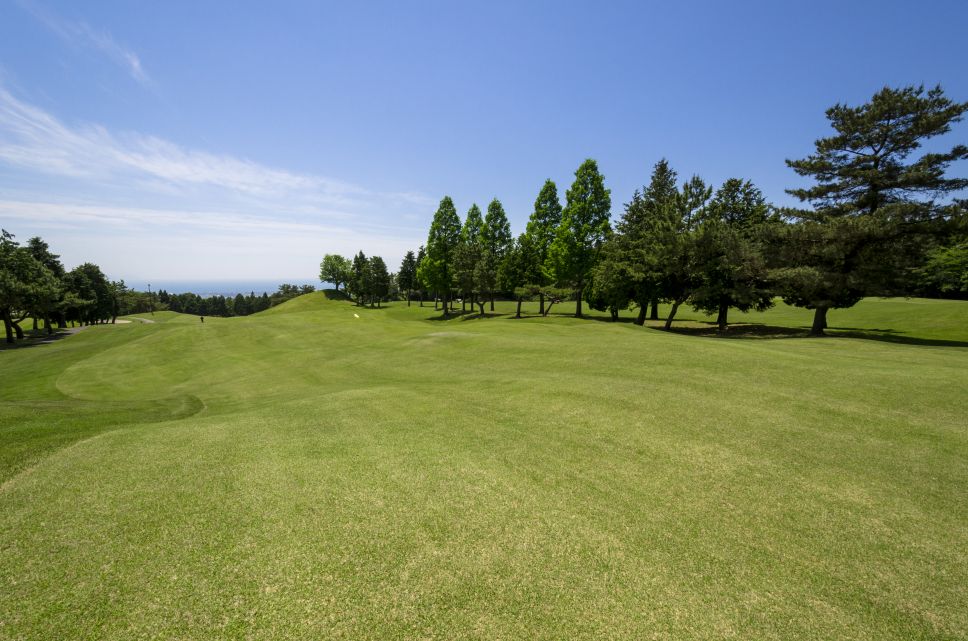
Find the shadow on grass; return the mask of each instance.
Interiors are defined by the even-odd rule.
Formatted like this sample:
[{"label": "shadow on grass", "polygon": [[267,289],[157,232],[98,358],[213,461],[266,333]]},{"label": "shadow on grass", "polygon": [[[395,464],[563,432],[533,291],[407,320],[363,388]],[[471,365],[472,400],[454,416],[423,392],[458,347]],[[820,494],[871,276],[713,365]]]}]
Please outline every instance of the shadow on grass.
[{"label": "shadow on grass", "polygon": [[15,343],[11,344],[0,338],[0,351],[33,347],[53,343],[73,335],[87,327],[81,326],[72,328],[58,329],[52,334],[47,334],[45,330],[30,331],[26,332],[24,339],[15,341]]},{"label": "shadow on grass", "polygon": [[[621,317],[614,319],[608,316],[603,316],[583,315],[580,319],[615,324],[633,324],[634,320],[632,317]],[[574,314],[568,314],[569,317],[575,318]]]},{"label": "shadow on grass", "polygon": [[[749,323],[731,324],[725,333],[719,333],[717,323],[686,321],[678,326],[674,324],[670,331],[678,334],[708,338],[729,339],[774,339],[807,338],[823,339],[838,338],[851,338],[911,345],[946,347],[968,347],[968,341],[923,338],[902,334],[895,330],[828,326],[826,337],[811,337],[807,326],[791,327]],[[648,327],[661,330],[663,326],[662,322],[651,321]]]},{"label": "shadow on grass", "polygon": [[[439,315],[426,319],[432,321],[470,320],[482,318],[481,314],[475,310],[452,310],[445,316],[442,311],[438,309]],[[484,318],[492,318],[506,316],[496,312],[485,314]]]},{"label": "shadow on grass", "polygon": [[349,296],[345,292],[341,291],[337,291],[333,289],[327,289],[323,291],[324,296],[329,300],[351,300]]}]

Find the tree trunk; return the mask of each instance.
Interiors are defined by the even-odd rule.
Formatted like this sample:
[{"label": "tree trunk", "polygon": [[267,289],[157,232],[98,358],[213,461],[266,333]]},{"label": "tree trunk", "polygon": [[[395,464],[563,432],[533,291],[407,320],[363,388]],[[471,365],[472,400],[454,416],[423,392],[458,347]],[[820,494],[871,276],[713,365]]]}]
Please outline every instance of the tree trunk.
[{"label": "tree trunk", "polygon": [[675,300],[670,311],[669,315],[666,320],[664,327],[665,330],[670,330],[675,316],[678,309],[682,301]]},{"label": "tree trunk", "polygon": [[728,303],[725,301],[720,301],[719,310],[717,321],[719,334],[723,334],[727,331]]},{"label": "tree trunk", "polygon": [[521,313],[522,299],[519,297],[517,301],[516,316],[514,317],[520,319],[521,317]]},{"label": "tree trunk", "polygon": [[445,291],[442,295],[441,300],[444,318],[445,317],[449,316],[449,307],[448,292]]},{"label": "tree trunk", "polygon": [[549,314],[553,306],[555,301],[552,299],[549,303],[544,312],[543,315],[546,316]]},{"label": "tree trunk", "polygon": [[810,333],[811,336],[824,336],[825,334],[824,330],[827,326],[826,319],[828,308],[822,306],[816,308],[812,326]]},{"label": "tree trunk", "polygon": [[542,291],[539,295],[539,314],[543,316],[545,315],[545,297]]},{"label": "tree trunk", "polygon": [[39,330],[38,329],[38,320],[35,316],[32,319],[33,326],[32,327],[33,331]]},{"label": "tree trunk", "polygon": [[650,320],[659,320],[658,305],[658,299],[652,299],[651,304],[650,316]]},{"label": "tree trunk", "polygon": [[611,321],[613,322],[617,322],[619,318],[619,312],[617,308],[610,308]]},{"label": "tree trunk", "polygon": [[12,322],[12,324],[18,340],[23,340],[24,336],[23,331],[18,322]]},{"label": "tree trunk", "polygon": [[5,309],[1,314],[4,324],[6,336],[6,343],[12,344],[15,342],[11,320],[9,314]]},{"label": "tree trunk", "polygon": [[577,318],[582,318],[582,307],[583,289],[577,289],[576,305],[576,309],[575,316]]},{"label": "tree trunk", "polygon": [[53,329],[53,325],[50,317],[49,316],[45,318],[45,322],[46,332],[49,335],[53,335],[54,331]]},{"label": "tree trunk", "polygon": [[648,303],[639,306],[639,310],[636,318],[634,321],[635,325],[643,326],[645,322],[648,309]]},{"label": "tree trunk", "polygon": [[490,296],[490,311],[494,312],[495,308],[495,303],[494,296],[492,293]]},{"label": "tree trunk", "polygon": [[486,301],[484,300],[478,299],[477,304],[480,310],[480,316],[483,317],[485,316],[485,307]]},{"label": "tree trunk", "polygon": [[408,289],[407,292],[407,304],[409,308],[411,305],[411,300],[412,294],[411,290]]},{"label": "tree trunk", "polygon": [[461,304],[462,302],[462,307],[461,309],[462,313],[466,313],[466,304],[467,300],[466,299],[466,294],[462,299]]}]

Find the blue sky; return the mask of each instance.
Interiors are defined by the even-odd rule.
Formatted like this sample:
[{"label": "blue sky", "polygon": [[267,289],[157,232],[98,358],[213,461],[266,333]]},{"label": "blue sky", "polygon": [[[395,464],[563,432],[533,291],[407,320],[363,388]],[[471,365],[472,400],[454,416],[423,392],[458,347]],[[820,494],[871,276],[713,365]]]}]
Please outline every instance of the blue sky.
[{"label": "blue sky", "polygon": [[[717,184],[732,175],[751,179],[777,204],[792,204],[782,190],[801,184],[783,160],[808,155],[814,139],[828,133],[823,111],[835,102],[861,103],[883,85],[942,84],[951,98],[968,101],[968,2],[683,2],[679,3],[445,2],[332,3],[312,2],[69,2],[6,0],[0,3],[0,224],[23,240],[41,234],[70,266],[90,259],[113,277],[131,280],[247,278],[312,279],[324,252],[382,254],[394,268],[405,251],[422,243],[438,199],[449,193],[461,212],[498,196],[506,206],[515,233],[521,231],[544,179],[556,180],[562,196],[581,160],[595,157],[612,191],[614,218],[659,158],[667,157],[683,177],[696,173]],[[949,144],[968,140],[964,122],[949,136]]]}]

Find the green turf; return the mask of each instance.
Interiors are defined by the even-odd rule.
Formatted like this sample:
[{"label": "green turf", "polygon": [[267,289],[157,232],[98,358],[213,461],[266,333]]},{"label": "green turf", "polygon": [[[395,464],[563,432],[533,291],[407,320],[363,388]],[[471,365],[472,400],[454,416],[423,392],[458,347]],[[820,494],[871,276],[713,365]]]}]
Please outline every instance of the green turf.
[{"label": "green turf", "polygon": [[762,315],[735,315],[729,339],[712,338],[707,319],[683,311],[683,333],[564,317],[436,320],[432,307],[360,309],[317,292],[253,317],[222,319],[155,313],[153,322],[94,327],[53,343],[0,352],[0,639],[968,639],[968,302],[872,300],[830,314],[832,339],[801,338],[811,314],[781,306]]}]

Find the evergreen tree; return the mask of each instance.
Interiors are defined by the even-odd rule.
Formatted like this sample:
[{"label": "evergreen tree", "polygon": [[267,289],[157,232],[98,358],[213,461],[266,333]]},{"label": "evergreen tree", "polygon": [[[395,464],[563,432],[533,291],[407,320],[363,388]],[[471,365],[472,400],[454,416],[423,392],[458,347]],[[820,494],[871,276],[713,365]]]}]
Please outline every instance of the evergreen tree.
[{"label": "evergreen tree", "polygon": [[369,293],[369,263],[362,249],[354,258],[352,262],[350,275],[347,282],[347,292],[351,297],[355,298],[357,306],[362,306]]},{"label": "evergreen tree", "polygon": [[86,324],[96,324],[111,318],[113,307],[113,297],[109,281],[98,266],[92,263],[85,263],[80,265],[67,274],[66,279],[67,285],[77,296],[79,303],[75,309],[76,320]]},{"label": "evergreen tree", "polygon": [[944,152],[929,152],[912,159],[926,141],[949,132],[952,124],[961,121],[968,104],[950,101],[939,86],[928,90],[923,87],[883,88],[867,103],[857,107],[838,104],[827,110],[826,115],[836,133],[815,142],[815,153],[801,160],[786,161],[798,174],[815,180],[812,186],[787,191],[812,206],[813,210],[789,212],[788,219],[795,224],[781,227],[775,237],[785,264],[775,274],[783,286],[786,303],[815,310],[811,334],[823,335],[828,309],[850,307],[867,294],[887,292],[904,266],[897,262],[908,254],[918,235],[931,233],[949,218],[962,214],[958,204],[941,200],[968,187],[968,179],[945,176],[950,163],[968,158],[968,147],[959,144]]},{"label": "evergreen tree", "polygon": [[479,207],[474,203],[468,212],[461,232],[460,241],[454,253],[454,284],[463,296],[462,309],[468,298],[473,299],[475,288],[475,273],[483,248],[483,233],[485,225]]},{"label": "evergreen tree", "polygon": [[654,166],[649,185],[635,192],[616,225],[616,231],[603,249],[603,263],[593,276],[597,283],[595,298],[602,301],[610,301],[613,306],[626,301],[638,306],[638,314],[634,322],[643,326],[650,306],[653,316],[653,320],[657,320],[657,305],[663,289],[668,248],[676,245],[679,223],[680,194],[676,184],[677,175],[664,158]]},{"label": "evergreen tree", "polygon": [[53,334],[53,318],[62,316],[63,298],[64,294],[62,282],[66,273],[59,256],[51,252],[48,244],[39,237],[32,237],[27,241],[26,248],[29,253],[48,270],[57,282],[56,286],[47,290],[50,296],[42,296],[36,299],[36,307],[34,316],[35,330],[38,317],[43,319],[48,334]]},{"label": "evergreen tree", "polygon": [[696,267],[697,251],[697,229],[705,215],[705,208],[712,194],[712,190],[699,176],[694,176],[681,187],[676,206],[668,210],[673,214],[659,250],[661,272],[660,296],[672,304],[664,326],[666,330],[670,329],[678,309],[693,293],[701,283],[699,272]]},{"label": "evergreen tree", "polygon": [[412,292],[417,286],[416,277],[417,261],[414,253],[411,249],[406,254],[401,264],[396,280],[399,289],[406,292],[407,303],[409,308],[411,302]]},{"label": "evergreen tree", "polygon": [[768,220],[769,208],[762,194],[751,182],[730,178],[721,186],[710,203],[700,227],[696,245],[696,267],[701,281],[691,299],[694,308],[708,314],[716,313],[719,332],[725,332],[728,324],[728,311],[732,306],[744,312],[751,310],[763,311],[773,305],[773,293],[769,285],[767,267],[759,234]]},{"label": "evergreen tree", "polygon": [[494,290],[497,286],[497,274],[499,265],[511,247],[513,240],[508,219],[502,205],[499,200],[495,198],[489,203],[483,226],[481,230],[481,246],[479,263],[475,266],[475,281],[480,295],[489,297],[491,311],[494,311]]},{"label": "evergreen tree", "polygon": [[506,254],[498,269],[498,286],[505,291],[512,292],[517,302],[515,318],[520,318],[522,302],[533,297],[537,293],[538,287],[534,284],[538,279],[535,272],[540,270],[540,263],[537,259],[537,248],[532,245],[532,237],[523,232],[517,239]]},{"label": "evergreen tree", "polygon": [[609,220],[611,203],[609,190],[605,188],[603,178],[594,160],[588,159],[576,170],[574,183],[566,193],[566,204],[562,212],[562,221],[556,231],[555,239],[549,249],[548,259],[551,272],[559,285],[572,288],[577,293],[576,316],[582,317],[582,296],[592,269],[598,261],[600,248],[610,229]]},{"label": "evergreen tree", "polygon": [[426,256],[425,246],[421,245],[418,249],[416,260],[415,285],[418,290],[418,294],[420,302],[420,306],[423,307],[424,299],[428,286],[421,276],[419,270],[420,265],[422,264]]},{"label": "evergreen tree", "polygon": [[527,246],[519,242],[519,246],[526,246],[531,249],[523,255],[524,259],[533,261],[524,271],[530,279],[520,286],[530,286],[531,291],[536,291],[539,298],[539,314],[545,315],[545,305],[543,288],[551,283],[552,279],[546,269],[550,247],[554,241],[556,232],[561,223],[562,209],[558,196],[556,184],[547,178],[534,203],[534,209],[527,224],[526,231],[528,237]]},{"label": "evergreen tree", "polygon": [[418,270],[422,280],[441,295],[444,317],[449,316],[450,289],[452,285],[454,267],[453,263],[455,250],[460,242],[461,224],[451,197],[445,196],[441,201],[430,228],[426,248],[427,253]]},{"label": "evergreen tree", "polygon": [[29,248],[21,247],[5,229],[0,234],[0,317],[4,322],[7,343],[15,343],[15,337],[21,340],[24,336],[23,331],[19,324],[31,310],[43,306],[45,301],[56,299],[59,293],[59,282],[52,272],[40,261],[33,256]]},{"label": "evergreen tree", "polygon": [[369,261],[369,269],[371,306],[374,298],[378,307],[381,306],[381,302],[386,298],[389,293],[390,287],[390,275],[383,259],[379,256],[372,256]]},{"label": "evergreen tree", "polygon": [[609,240],[602,246],[602,257],[599,263],[593,268],[585,294],[585,298],[591,308],[601,311],[610,311],[611,321],[616,321],[619,315],[619,311],[628,307],[632,301],[632,284],[634,280],[633,276],[627,271],[631,264],[628,260],[628,256],[624,254],[624,243]]}]

